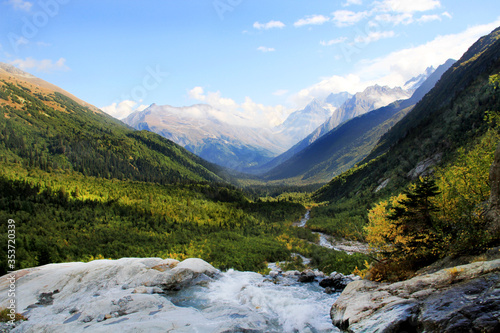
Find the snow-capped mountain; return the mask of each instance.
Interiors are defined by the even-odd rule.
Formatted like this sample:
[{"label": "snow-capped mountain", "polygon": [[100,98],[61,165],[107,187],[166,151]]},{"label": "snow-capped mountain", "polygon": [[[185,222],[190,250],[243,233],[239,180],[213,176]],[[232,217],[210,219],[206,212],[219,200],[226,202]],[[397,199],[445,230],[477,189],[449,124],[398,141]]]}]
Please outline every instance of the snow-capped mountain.
[{"label": "snow-capped mountain", "polygon": [[264,163],[284,150],[284,144],[269,129],[238,126],[223,122],[215,116],[220,112],[209,105],[201,104],[185,107],[161,106],[154,104],[142,111],[136,111],[122,121],[137,129],[155,132],[179,144],[194,153],[211,162],[237,170],[257,164]]},{"label": "snow-capped mountain", "polygon": [[402,88],[409,91],[414,91],[422,85],[427,79],[436,69],[432,66],[429,66],[425,71],[425,72],[407,81]]},{"label": "snow-capped mountain", "polygon": [[304,109],[296,111],[289,115],[285,121],[280,125],[274,128],[274,132],[278,135],[286,138],[289,144],[288,148],[305,137],[332,115],[332,111],[317,99],[315,99],[304,108]]},{"label": "snow-capped mountain", "polygon": [[[259,173],[263,173],[279,165],[298,153],[330,131],[341,124],[351,119],[381,107],[388,105],[393,102],[400,99],[406,99],[411,96],[411,92],[406,91],[399,87],[392,88],[377,85],[366,88],[363,92],[357,93],[347,100],[338,108],[334,110],[332,116],[319,126],[301,141],[300,141],[284,153],[278,156],[254,172]],[[329,104],[324,103],[325,107]]]},{"label": "snow-capped mountain", "polygon": [[347,92],[341,92],[339,93],[332,93],[328,96],[325,98],[324,102],[331,105],[331,106],[336,108],[340,107],[343,103],[352,97],[353,95]]},{"label": "snow-capped mountain", "polygon": [[387,105],[399,99],[406,99],[411,96],[411,92],[404,90],[400,87],[392,88],[385,86],[374,85],[367,88],[362,92],[357,93],[336,110],[335,110],[330,118],[313,132],[309,137],[314,141],[342,123],[348,120]]},{"label": "snow-capped mountain", "polygon": [[316,99],[310,102],[305,108],[291,113],[283,123],[273,128],[255,128],[237,125],[226,118],[226,114],[207,104],[201,104],[185,107],[161,106],[154,104],[143,111],[131,113],[123,122],[137,129],[146,129],[157,133],[181,145],[187,149],[211,162],[240,171],[260,172],[262,166],[277,156],[280,162],[298,152],[334,128],[351,119],[401,99],[407,99],[434,70],[431,66],[422,74],[408,81],[405,85],[409,90],[398,87],[394,88],[376,85],[367,88],[362,92],[351,95],[347,92],[333,93],[322,101]]}]

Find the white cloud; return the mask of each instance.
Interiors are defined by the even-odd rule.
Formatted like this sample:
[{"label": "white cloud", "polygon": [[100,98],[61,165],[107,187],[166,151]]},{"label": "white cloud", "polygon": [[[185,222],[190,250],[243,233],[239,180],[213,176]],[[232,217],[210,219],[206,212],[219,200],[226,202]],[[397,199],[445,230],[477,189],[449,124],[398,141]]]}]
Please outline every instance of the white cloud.
[{"label": "white cloud", "polygon": [[25,59],[17,59],[11,62],[12,65],[16,66],[22,70],[28,70],[33,69],[40,72],[44,72],[65,71],[69,70],[69,67],[65,65],[66,60],[65,58],[61,58],[55,62],[49,59],[37,60],[33,58],[29,57]]},{"label": "white cloud", "polygon": [[394,37],[396,35],[394,31],[374,31],[367,34],[369,35],[361,36],[361,35],[356,37],[355,40],[356,43],[361,43],[368,44],[377,41],[381,39]]},{"label": "white cloud", "polygon": [[391,87],[402,86],[407,80],[424,72],[427,67],[432,66],[436,67],[442,64],[449,58],[459,59],[467,49],[481,37],[489,33],[500,25],[500,17],[497,21],[487,24],[470,27],[461,33],[439,36],[433,40],[417,46],[393,52],[380,58],[359,61],[356,65],[357,70],[353,73],[345,76],[334,76],[323,79],[318,83],[304,89],[291,97],[297,108],[303,107],[314,98],[323,98],[334,92],[346,91],[352,93],[363,91],[367,87],[375,84],[386,85]]},{"label": "white cloud", "polygon": [[194,88],[188,92],[189,98],[203,101],[205,97],[204,94],[204,90],[202,87],[198,86]]},{"label": "white cloud", "polygon": [[351,5],[360,5],[362,4],[362,0],[347,0],[346,2],[342,4],[343,7],[347,7]]},{"label": "white cloud", "polygon": [[275,50],[274,48],[261,46],[257,48],[257,50],[265,53],[270,52],[274,52]]},{"label": "white cloud", "polygon": [[322,15],[311,15],[313,16],[308,16],[304,18],[300,19],[294,23],[294,27],[299,27],[307,25],[320,25],[331,20],[327,17]]},{"label": "white cloud", "polygon": [[113,117],[119,119],[123,119],[132,113],[136,111],[142,111],[148,107],[147,105],[137,105],[138,103],[134,101],[129,100],[125,100],[118,103],[112,103],[111,105],[99,108]]},{"label": "white cloud", "polygon": [[285,89],[280,89],[278,90],[274,92],[273,91],[273,95],[277,96],[281,96],[286,95],[289,91]]},{"label": "white cloud", "polygon": [[325,46],[329,46],[345,42],[347,39],[347,37],[341,37],[327,41],[320,41],[320,45]]},{"label": "white cloud", "polygon": [[416,21],[420,23],[425,23],[433,21],[441,21],[442,19],[440,15],[435,14],[433,15],[423,15],[419,18]]},{"label": "white cloud", "polygon": [[266,30],[274,28],[280,28],[280,29],[285,27],[285,25],[283,22],[271,20],[270,22],[264,23],[255,22],[253,25],[254,28],[260,30]]},{"label": "white cloud", "polygon": [[441,14],[441,15],[450,19],[452,19],[452,15],[448,12],[446,11]]},{"label": "white cloud", "polygon": [[29,11],[33,5],[33,3],[27,1],[19,0],[8,0],[7,3],[13,6],[14,9],[24,10],[25,11]]},{"label": "white cloud", "polygon": [[426,11],[432,10],[441,7],[441,4],[439,0],[384,0],[380,1],[376,1],[375,3],[378,10],[398,12],[401,13],[410,13]]},{"label": "white cloud", "polygon": [[375,20],[379,22],[386,23],[390,23],[394,25],[397,25],[402,24],[406,25],[410,24],[414,22],[413,14],[409,13],[403,13],[395,14],[383,13],[385,14],[380,14],[375,16]]},{"label": "white cloud", "polygon": [[230,124],[237,125],[255,127],[271,127],[276,126],[283,122],[290,111],[285,107],[281,105],[271,106],[267,106],[255,102],[249,97],[245,97],[245,101],[240,104],[229,98],[222,97],[220,91],[214,92],[205,92],[202,87],[196,87],[187,93],[190,98],[203,102],[213,107],[215,109],[210,111],[210,116],[214,117],[219,120]]},{"label": "white cloud", "polygon": [[357,23],[370,14],[367,12],[355,12],[347,10],[338,10],[332,13],[333,17],[333,22],[339,27],[344,27],[353,25]]},{"label": "white cloud", "polygon": [[361,81],[360,75],[350,74],[345,76],[340,76],[336,75],[324,79],[318,83],[310,87],[303,89],[293,96],[292,97],[292,101],[299,109],[310,103],[315,98],[322,99],[326,98],[329,94],[347,91],[351,93],[355,93],[364,89],[370,85]]}]

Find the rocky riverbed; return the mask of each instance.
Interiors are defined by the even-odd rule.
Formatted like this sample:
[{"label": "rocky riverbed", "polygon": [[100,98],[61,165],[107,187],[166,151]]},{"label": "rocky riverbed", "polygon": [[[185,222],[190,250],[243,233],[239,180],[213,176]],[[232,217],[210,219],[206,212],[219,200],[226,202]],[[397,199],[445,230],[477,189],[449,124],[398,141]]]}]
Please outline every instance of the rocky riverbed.
[{"label": "rocky riverbed", "polygon": [[482,261],[460,266],[442,269],[430,274],[424,274],[405,281],[390,284],[386,283],[379,283],[363,280],[350,283],[337,300],[331,310],[332,321],[338,328],[351,332],[378,332],[389,333],[412,332],[438,332],[443,333],[474,332],[485,332],[489,333],[500,332],[500,259],[487,261]]},{"label": "rocky riverbed", "polygon": [[[312,232],[319,236],[319,245],[326,248],[338,251],[346,252],[347,254],[360,253],[368,254],[370,251],[368,244],[356,241],[353,241],[341,238],[336,238],[326,234],[319,232]],[[310,218],[310,210],[308,210],[302,219],[294,224],[293,226],[305,228]]]},{"label": "rocky riverbed", "polygon": [[[129,332],[325,332],[339,331],[331,325],[329,310],[343,289],[351,280],[340,274],[325,276],[320,272],[287,272],[275,271],[266,276],[251,272],[240,272],[232,270],[222,273],[201,259],[190,259],[180,262],[176,260],[155,258],[125,258],[118,260],[99,260],[86,263],[70,263],[54,264],[17,271],[15,285],[17,311],[29,319],[20,323],[9,332],[108,332],[112,331]],[[0,307],[7,307],[9,284],[7,277],[2,277],[0,283]]]}]

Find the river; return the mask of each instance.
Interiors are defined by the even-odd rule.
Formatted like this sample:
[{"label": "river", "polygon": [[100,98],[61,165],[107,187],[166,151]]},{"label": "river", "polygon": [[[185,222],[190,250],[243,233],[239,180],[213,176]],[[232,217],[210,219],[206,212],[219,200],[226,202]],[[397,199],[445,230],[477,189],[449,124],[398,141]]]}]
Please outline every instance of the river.
[{"label": "river", "polygon": [[[369,252],[369,248],[367,244],[355,241],[351,241],[344,239],[338,239],[338,240],[331,236],[320,232],[312,232],[315,234],[319,235],[319,245],[326,248],[338,251],[342,251],[350,254],[357,253],[365,253],[365,254]],[[299,222],[295,224],[298,227],[305,227],[310,218],[310,210],[307,211],[303,218]]]},{"label": "river", "polygon": [[242,272],[230,270],[222,274],[220,278],[204,287],[192,287],[178,293],[170,299],[175,305],[194,307],[212,324],[207,328],[207,332],[219,332],[222,326],[224,332],[312,332],[316,333],[339,332],[332,324],[329,314],[332,305],[338,297],[339,293],[328,295],[317,283],[299,283],[296,278],[281,277],[277,281],[253,272]]},{"label": "river", "polygon": [[[275,278],[252,272],[242,272],[230,270],[221,274],[221,277],[205,286],[199,286],[188,288],[170,296],[169,299],[176,305],[196,308],[211,323],[206,332],[293,332],[316,333],[341,332],[332,325],[329,313],[331,307],[341,293],[327,294],[318,282],[308,283],[297,283],[297,277],[287,277],[280,275]],[[331,249],[335,248],[328,240],[328,236],[320,233],[321,245]],[[297,226],[304,227],[309,219],[310,211],[307,212]],[[269,266],[276,271],[278,266],[274,263]]]}]

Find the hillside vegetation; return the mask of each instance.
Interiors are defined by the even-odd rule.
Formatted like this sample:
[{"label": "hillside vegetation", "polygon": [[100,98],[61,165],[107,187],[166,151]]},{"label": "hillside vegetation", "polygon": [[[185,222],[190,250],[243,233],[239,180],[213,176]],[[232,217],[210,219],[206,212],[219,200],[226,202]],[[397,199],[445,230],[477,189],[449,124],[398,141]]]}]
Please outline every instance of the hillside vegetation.
[{"label": "hillside vegetation", "polygon": [[[496,30],[473,45],[411,112],[382,137],[378,145],[366,159],[356,167],[338,176],[314,194],[314,198],[319,201],[329,201],[326,205],[313,209],[309,223],[311,228],[347,238],[366,239],[379,248],[383,256],[393,258],[394,269],[404,267],[410,270],[447,255],[458,255],[480,251],[498,242],[497,236],[488,235],[484,230],[485,220],[483,215],[489,194],[488,172],[498,140],[498,118],[500,114],[500,102],[497,75],[500,71],[500,28]],[[425,206],[421,202],[419,198],[424,198]]]},{"label": "hillside vegetation", "polygon": [[[0,83],[0,223],[5,230],[9,219],[16,220],[16,269],[36,266],[54,262],[83,261],[101,258],[142,257],[184,258],[199,257],[222,269],[233,268],[243,270],[265,271],[267,262],[290,261],[291,265],[302,265],[292,259],[291,252],[299,252],[315,258],[315,266],[330,265],[326,269],[349,272],[367,258],[360,256],[350,257],[340,252],[326,252],[309,242],[317,239],[309,230],[290,226],[305,213],[304,205],[288,200],[248,200],[244,193],[228,183],[229,178],[222,169],[194,155],[178,145],[156,134],[145,131],[136,131],[97,110],[91,109],[58,92],[40,91],[37,86],[13,77],[3,77]],[[6,247],[1,247],[0,274],[8,272]],[[7,233],[2,233],[0,241],[7,245]]]}]

